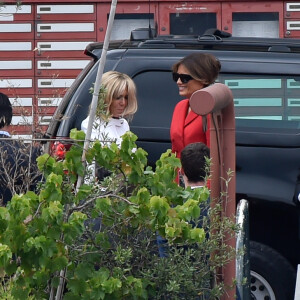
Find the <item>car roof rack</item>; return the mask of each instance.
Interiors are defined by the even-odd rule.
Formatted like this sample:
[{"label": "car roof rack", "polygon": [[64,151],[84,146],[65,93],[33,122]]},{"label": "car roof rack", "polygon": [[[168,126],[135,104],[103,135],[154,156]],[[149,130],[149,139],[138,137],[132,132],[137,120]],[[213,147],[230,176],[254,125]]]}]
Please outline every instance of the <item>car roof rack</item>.
[{"label": "car roof rack", "polygon": [[[156,35],[156,29],[150,28],[138,28],[131,33],[131,39],[115,41],[110,41],[109,49],[128,49],[132,48],[165,49],[181,49],[218,50],[244,51],[245,49],[248,51],[269,52],[286,53],[291,52],[296,53],[300,53],[300,39],[276,38],[246,37],[233,37],[230,33],[213,28],[207,30],[202,36],[194,35]],[[103,48],[103,42],[90,43],[86,48],[85,53],[97,60],[97,54],[94,53],[94,50]]]},{"label": "car roof rack", "polygon": [[209,29],[202,36],[188,35],[161,35],[154,38],[139,43],[138,48],[168,48],[189,49],[224,50],[242,51],[246,49],[249,51],[270,52],[278,52],[285,53],[289,52],[300,53],[300,39],[274,38],[248,37],[233,37],[230,33],[216,29]]}]

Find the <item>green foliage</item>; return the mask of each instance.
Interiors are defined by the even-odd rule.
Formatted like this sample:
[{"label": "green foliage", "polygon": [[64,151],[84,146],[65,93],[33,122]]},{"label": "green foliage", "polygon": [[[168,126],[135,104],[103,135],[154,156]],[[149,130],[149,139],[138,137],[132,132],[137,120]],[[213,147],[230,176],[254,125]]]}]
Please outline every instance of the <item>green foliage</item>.
[{"label": "green foliage", "polygon": [[[32,192],[21,195],[15,195],[7,207],[0,207],[0,275],[11,287],[8,292],[16,299],[45,299],[63,289],[65,299],[205,299],[203,297],[219,297],[224,291],[222,283],[212,286],[210,282],[213,274],[233,257],[234,250],[223,242],[225,234],[234,234],[235,230],[232,220],[220,218],[222,205],[217,203],[206,218],[200,211],[207,209],[208,189],[183,189],[174,182],[176,171],[181,162],[168,150],[157,162],[155,171],[147,165],[147,153],[135,145],[137,137],[131,132],[124,134],[121,149],[114,142],[109,146],[96,142],[92,144],[86,156],[89,163],[95,162],[110,171],[111,175],[102,181],[86,182],[76,191],[77,175],[84,176],[82,157],[84,133],[73,129],[70,136],[76,142],[66,154],[64,160],[58,161],[46,154],[38,158],[38,166],[44,173],[45,181],[37,195]],[[158,234],[168,240],[168,258],[159,258],[156,239]],[[1,299],[6,292],[2,290]]]},{"label": "green foliage", "polygon": [[[107,92],[105,87],[103,86],[101,86],[99,91],[97,105],[96,112],[96,116],[99,117],[100,117],[105,120],[108,120],[110,113],[108,109],[108,105],[109,104],[105,103],[105,99]],[[90,88],[90,93],[94,94],[94,85],[93,83],[93,87]]]}]

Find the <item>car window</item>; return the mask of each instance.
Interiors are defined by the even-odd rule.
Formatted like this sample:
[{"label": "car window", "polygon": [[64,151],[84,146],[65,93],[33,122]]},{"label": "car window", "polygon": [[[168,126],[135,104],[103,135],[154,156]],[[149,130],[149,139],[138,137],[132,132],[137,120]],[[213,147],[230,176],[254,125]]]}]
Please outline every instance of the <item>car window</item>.
[{"label": "car window", "polygon": [[[235,109],[236,127],[258,127],[266,131],[269,131],[275,128],[284,129],[300,129],[300,78],[284,76],[241,75],[235,74],[220,74],[218,81],[227,85],[233,91]],[[130,123],[130,128],[139,136],[149,140],[158,138],[165,141],[169,140],[169,130],[173,112],[175,105],[183,98],[178,95],[178,88],[176,84],[172,79],[171,71],[163,70],[152,70],[141,72],[133,76],[137,88],[138,110]],[[79,129],[82,121],[86,116],[89,104],[92,97],[89,91],[95,76],[94,71],[92,76],[88,76],[83,82],[80,89],[74,95],[69,107],[66,112],[67,117],[63,120],[57,135],[68,135],[70,129],[75,127]]]},{"label": "car window", "polygon": [[[252,127],[279,128],[300,128],[300,78],[283,76],[243,75],[233,74],[221,74],[218,81],[224,83],[232,90],[234,98],[235,116],[237,120],[244,120],[243,124]],[[132,126],[134,127],[169,128],[171,122],[173,110],[176,104],[182,99],[178,94],[178,89],[171,76],[171,72],[167,71],[148,71],[137,74],[134,78],[137,88],[139,109],[135,115]]]},{"label": "car window", "polygon": [[233,92],[235,111],[235,115],[237,119],[253,120],[249,125],[257,123],[263,124],[263,122],[257,122],[254,120],[263,120],[266,127],[289,128],[300,128],[300,78],[295,78],[284,76],[270,76],[254,75],[250,76],[240,75],[224,74],[220,76],[219,80],[228,86]]},{"label": "car window", "polygon": [[140,73],[133,78],[137,88],[138,110],[134,117],[133,126],[169,128],[171,123],[172,115],[175,105],[182,99],[179,95],[177,85],[172,79],[172,73],[169,71],[148,71],[146,72]]}]

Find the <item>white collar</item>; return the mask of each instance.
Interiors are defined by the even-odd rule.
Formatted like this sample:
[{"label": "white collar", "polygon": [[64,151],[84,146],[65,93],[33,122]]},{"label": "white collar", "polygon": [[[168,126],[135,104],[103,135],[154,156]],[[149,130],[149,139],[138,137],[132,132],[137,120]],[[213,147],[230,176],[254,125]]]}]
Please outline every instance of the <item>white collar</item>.
[{"label": "white collar", "polygon": [[120,118],[116,119],[115,118],[111,118],[109,121],[109,123],[115,125],[115,126],[119,126],[123,125],[123,124],[125,120],[124,118]]},{"label": "white collar", "polygon": [[191,189],[202,188],[205,186],[203,185],[200,185],[196,186],[190,186]]}]

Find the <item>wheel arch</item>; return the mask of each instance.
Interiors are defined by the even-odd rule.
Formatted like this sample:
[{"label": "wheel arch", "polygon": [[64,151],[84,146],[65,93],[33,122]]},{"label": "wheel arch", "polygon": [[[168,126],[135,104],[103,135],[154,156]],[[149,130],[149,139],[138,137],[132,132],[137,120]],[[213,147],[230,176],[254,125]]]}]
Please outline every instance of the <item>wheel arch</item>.
[{"label": "wheel arch", "polygon": [[285,203],[281,203],[263,200],[261,199],[247,199],[249,203],[249,224],[250,240],[266,245],[275,250],[288,260],[295,268],[300,262],[299,231],[299,215],[298,208],[293,205],[289,205]]}]

